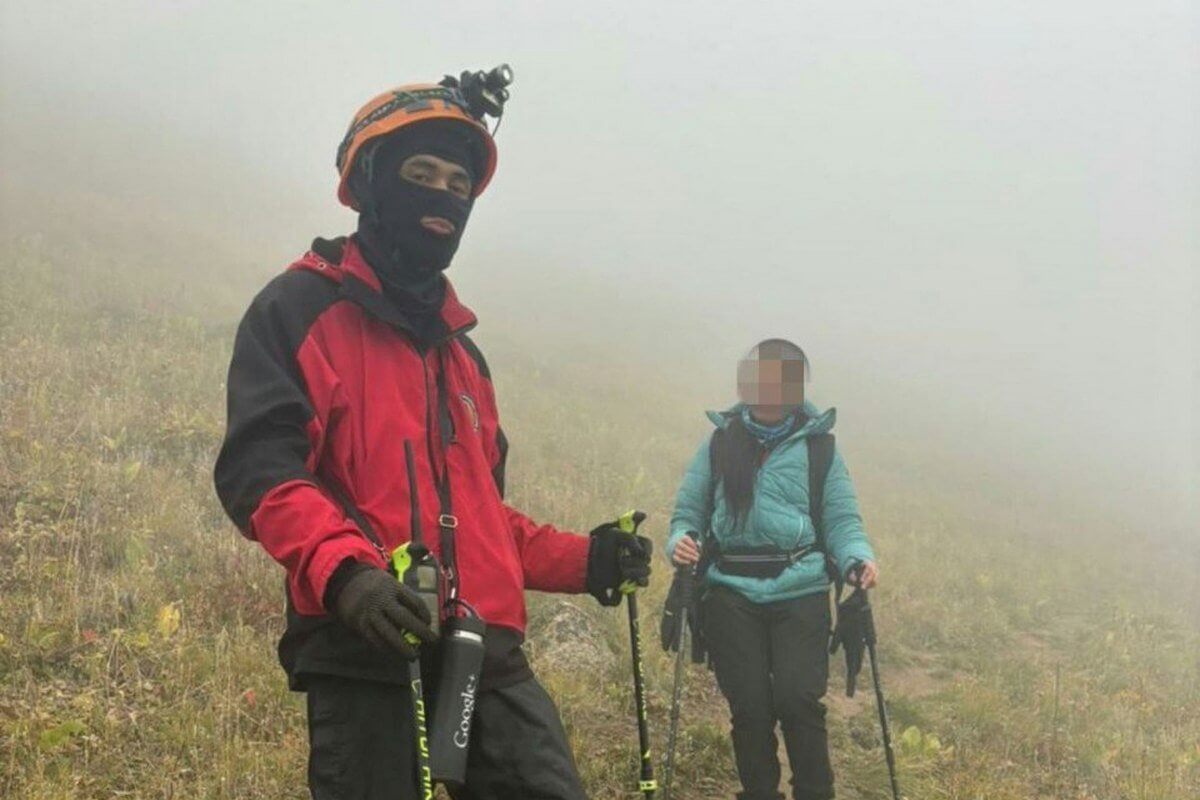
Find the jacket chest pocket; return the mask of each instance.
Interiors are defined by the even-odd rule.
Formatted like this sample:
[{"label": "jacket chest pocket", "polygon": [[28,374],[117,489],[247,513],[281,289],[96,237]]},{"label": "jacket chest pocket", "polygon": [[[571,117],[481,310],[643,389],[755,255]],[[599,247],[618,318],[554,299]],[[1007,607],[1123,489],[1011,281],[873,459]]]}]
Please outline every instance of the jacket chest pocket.
[{"label": "jacket chest pocket", "polygon": [[796,485],[795,470],[781,471],[772,476],[761,475],[756,491],[753,517],[751,521],[758,530],[758,537],[782,548],[793,548],[813,540],[815,532],[809,517],[807,491],[802,485]]},{"label": "jacket chest pocket", "polygon": [[451,419],[453,434],[451,446],[451,460],[462,470],[472,473],[491,474],[492,466],[488,438],[489,430],[488,421],[484,416],[485,411],[471,389],[459,388],[452,385],[447,389],[446,410]]}]

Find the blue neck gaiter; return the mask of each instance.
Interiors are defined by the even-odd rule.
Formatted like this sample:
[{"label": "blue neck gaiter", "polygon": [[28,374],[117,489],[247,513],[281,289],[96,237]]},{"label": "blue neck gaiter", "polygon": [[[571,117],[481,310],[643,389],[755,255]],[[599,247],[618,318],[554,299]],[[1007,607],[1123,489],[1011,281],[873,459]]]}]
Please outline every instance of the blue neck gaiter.
[{"label": "blue neck gaiter", "polygon": [[742,409],[741,416],[743,424],[748,431],[766,447],[772,447],[792,432],[796,424],[798,416],[798,410],[793,410],[783,419],[773,425],[766,425],[755,420],[748,406]]}]

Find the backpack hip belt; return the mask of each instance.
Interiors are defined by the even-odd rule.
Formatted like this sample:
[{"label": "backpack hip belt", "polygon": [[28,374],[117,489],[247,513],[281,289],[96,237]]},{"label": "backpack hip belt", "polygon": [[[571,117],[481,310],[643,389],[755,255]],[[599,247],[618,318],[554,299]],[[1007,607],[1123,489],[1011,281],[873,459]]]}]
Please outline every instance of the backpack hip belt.
[{"label": "backpack hip belt", "polygon": [[816,545],[810,544],[789,551],[767,548],[732,548],[715,553],[715,565],[723,574],[731,576],[761,578],[775,578],[788,568],[811,553],[817,552]]}]

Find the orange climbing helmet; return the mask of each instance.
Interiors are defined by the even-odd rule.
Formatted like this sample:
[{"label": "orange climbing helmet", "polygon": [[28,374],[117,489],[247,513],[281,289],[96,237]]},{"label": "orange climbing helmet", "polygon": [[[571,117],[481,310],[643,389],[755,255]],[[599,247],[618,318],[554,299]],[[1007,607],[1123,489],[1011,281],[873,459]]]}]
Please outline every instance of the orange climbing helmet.
[{"label": "orange climbing helmet", "polygon": [[357,211],[360,205],[352,190],[350,179],[356,156],[367,142],[394,132],[403,127],[427,120],[444,119],[459,120],[477,132],[484,156],[481,173],[475,177],[473,196],[479,196],[489,183],[496,169],[497,151],[493,136],[484,123],[473,114],[466,98],[457,85],[449,85],[441,84],[416,84],[401,86],[374,97],[355,114],[337,152],[336,164],[339,174],[338,198],[341,203]]}]

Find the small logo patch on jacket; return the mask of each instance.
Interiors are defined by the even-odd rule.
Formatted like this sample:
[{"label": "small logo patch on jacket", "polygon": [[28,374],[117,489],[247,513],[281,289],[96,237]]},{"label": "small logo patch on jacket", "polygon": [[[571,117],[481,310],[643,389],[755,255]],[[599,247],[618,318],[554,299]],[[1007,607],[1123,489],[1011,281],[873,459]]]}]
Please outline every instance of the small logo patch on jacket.
[{"label": "small logo patch on jacket", "polygon": [[469,412],[471,419],[473,428],[476,432],[480,430],[480,419],[477,407],[473,398],[468,393],[460,393],[459,397]]}]

